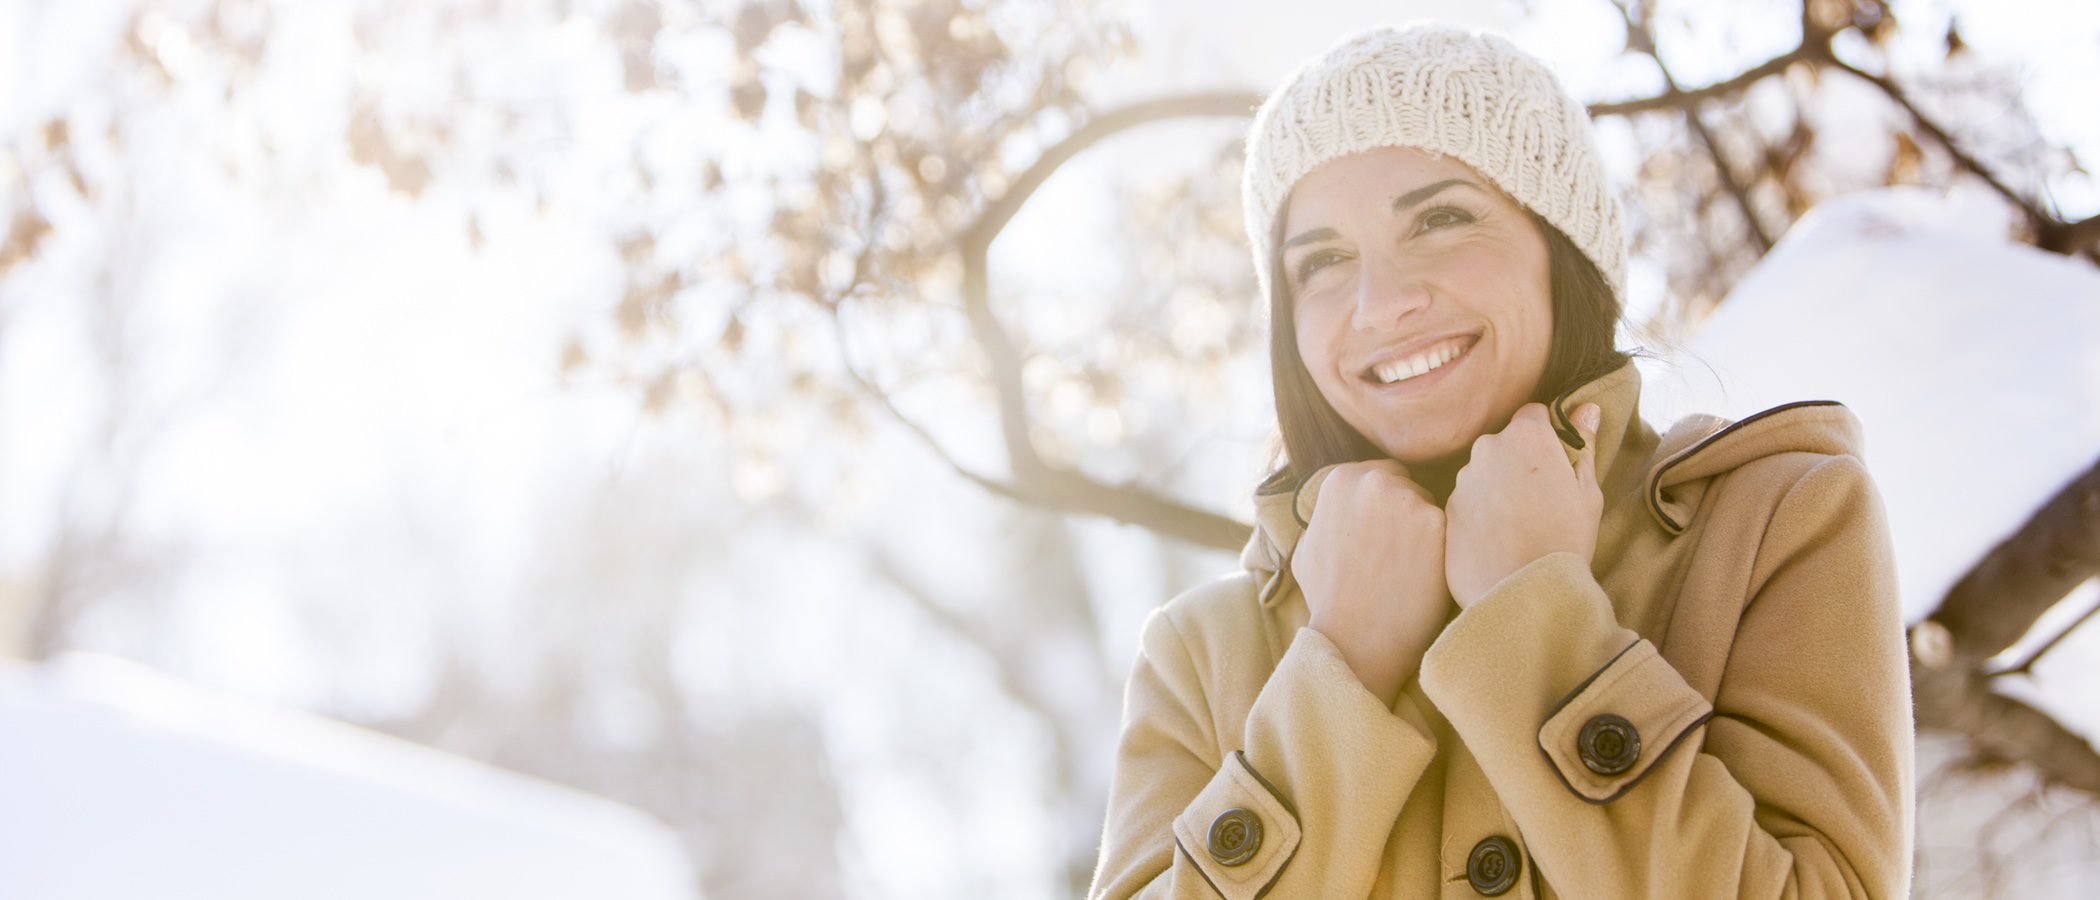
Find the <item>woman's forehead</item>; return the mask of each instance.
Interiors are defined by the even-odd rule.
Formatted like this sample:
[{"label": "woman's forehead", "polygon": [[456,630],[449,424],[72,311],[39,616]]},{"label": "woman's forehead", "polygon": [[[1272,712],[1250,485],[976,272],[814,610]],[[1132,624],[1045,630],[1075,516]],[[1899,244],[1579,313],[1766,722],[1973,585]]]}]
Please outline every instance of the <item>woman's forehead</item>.
[{"label": "woman's forehead", "polygon": [[1452,156],[1431,154],[1411,148],[1389,147],[1340,156],[1315,168],[1293,186],[1286,200],[1283,220],[1285,237],[1307,226],[1330,224],[1323,220],[1361,208],[1385,209],[1412,191],[1451,180],[1465,182],[1501,199],[1503,192],[1465,163]]}]

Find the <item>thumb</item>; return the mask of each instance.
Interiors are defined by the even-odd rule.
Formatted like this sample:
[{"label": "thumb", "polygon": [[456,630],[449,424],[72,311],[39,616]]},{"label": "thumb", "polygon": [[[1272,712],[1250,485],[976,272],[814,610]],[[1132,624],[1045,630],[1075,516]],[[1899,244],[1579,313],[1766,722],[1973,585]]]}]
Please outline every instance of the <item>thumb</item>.
[{"label": "thumb", "polygon": [[1585,447],[1579,452],[1576,468],[1579,474],[1586,482],[1595,483],[1595,459],[1597,446],[1596,437],[1601,421],[1601,407],[1595,403],[1589,403],[1578,409],[1572,418],[1572,422],[1583,439]]}]

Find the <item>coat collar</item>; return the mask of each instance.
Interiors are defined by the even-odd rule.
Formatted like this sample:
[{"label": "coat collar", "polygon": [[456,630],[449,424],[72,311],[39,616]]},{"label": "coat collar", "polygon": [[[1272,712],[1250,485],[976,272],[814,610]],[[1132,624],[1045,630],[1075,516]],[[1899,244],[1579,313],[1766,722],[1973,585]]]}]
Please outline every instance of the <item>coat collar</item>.
[{"label": "coat collar", "polygon": [[[1571,389],[1549,404],[1557,428],[1568,428],[1565,418],[1585,403],[1598,402],[1602,413],[1597,435],[1597,470],[1609,504],[1638,484],[1656,437],[1640,418],[1637,410],[1642,378],[1631,361],[1616,370]],[[1261,595],[1265,604],[1282,595],[1278,578],[1312,514],[1320,486],[1333,465],[1315,471],[1295,489],[1258,490],[1255,496],[1256,522],[1254,531],[1240,558],[1245,569],[1267,575]]]}]

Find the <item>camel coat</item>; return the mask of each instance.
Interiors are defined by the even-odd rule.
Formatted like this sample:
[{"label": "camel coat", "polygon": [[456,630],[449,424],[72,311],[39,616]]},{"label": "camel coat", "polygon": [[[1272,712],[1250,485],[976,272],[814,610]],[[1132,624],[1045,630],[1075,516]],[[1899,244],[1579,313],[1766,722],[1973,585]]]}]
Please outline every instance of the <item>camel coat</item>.
[{"label": "camel coat", "polygon": [[1092,897],[1283,898],[1887,898],[1908,896],[1912,853],[1914,728],[1906,650],[1885,510],[1860,458],[1861,428],[1849,410],[1828,400],[1787,405],[1732,422],[1694,415],[1659,436],[1637,417],[1640,377],[1632,364],[1566,394],[1561,410],[1595,400],[1602,408],[1596,461],[1605,501],[1594,564],[1571,553],[1548,554],[1512,574],[1448,622],[1391,709],[1363,687],[1330,641],[1314,630],[1287,561],[1313,509],[1320,472],[1297,492],[1257,497],[1257,530],[1242,555],[1243,570],[1183,593],[1149,616],[1130,680]]}]

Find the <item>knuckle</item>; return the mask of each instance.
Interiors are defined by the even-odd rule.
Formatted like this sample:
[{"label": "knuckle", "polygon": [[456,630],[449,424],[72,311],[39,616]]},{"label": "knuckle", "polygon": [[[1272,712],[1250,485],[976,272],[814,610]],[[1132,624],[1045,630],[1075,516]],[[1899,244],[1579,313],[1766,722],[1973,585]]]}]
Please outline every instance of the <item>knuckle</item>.
[{"label": "knuckle", "polygon": [[1381,485],[1390,485],[1405,480],[1401,470],[1397,468],[1397,463],[1382,460],[1383,464],[1367,464],[1364,477],[1370,482]]},{"label": "knuckle", "polygon": [[1354,471],[1346,466],[1339,466],[1329,472],[1321,482],[1316,495],[1323,504],[1330,496],[1347,490],[1349,485],[1356,477]]}]

